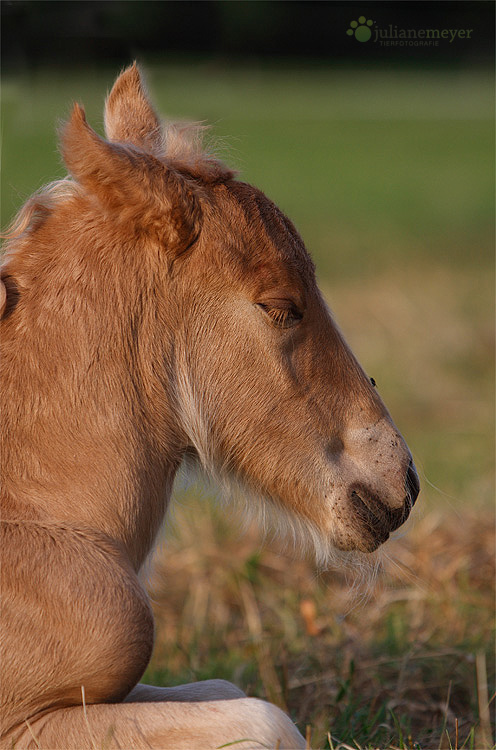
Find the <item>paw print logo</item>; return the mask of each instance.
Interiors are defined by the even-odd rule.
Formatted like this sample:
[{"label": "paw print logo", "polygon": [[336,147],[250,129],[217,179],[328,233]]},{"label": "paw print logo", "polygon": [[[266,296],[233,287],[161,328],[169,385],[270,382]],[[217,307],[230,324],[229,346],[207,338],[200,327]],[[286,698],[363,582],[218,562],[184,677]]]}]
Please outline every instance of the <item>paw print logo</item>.
[{"label": "paw print logo", "polygon": [[371,37],[372,33],[370,28],[374,22],[371,20],[367,20],[364,16],[360,16],[358,21],[351,21],[350,26],[346,33],[350,36],[354,35],[357,40],[361,42],[367,42]]}]

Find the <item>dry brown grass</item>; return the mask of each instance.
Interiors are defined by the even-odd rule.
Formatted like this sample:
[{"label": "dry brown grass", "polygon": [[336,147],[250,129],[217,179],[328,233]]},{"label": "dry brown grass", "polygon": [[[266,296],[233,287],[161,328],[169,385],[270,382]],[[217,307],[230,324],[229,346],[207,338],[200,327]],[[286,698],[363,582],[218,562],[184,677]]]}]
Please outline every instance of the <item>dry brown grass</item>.
[{"label": "dry brown grass", "polygon": [[[460,748],[477,725],[477,743],[484,740],[478,711],[476,655],[491,651],[493,621],[494,542],[492,513],[445,516],[432,510],[416,523],[406,536],[390,543],[382,561],[382,573],[361,590],[350,591],[350,581],[335,571],[316,576],[311,562],[296,561],[262,545],[255,528],[241,539],[234,529],[228,530],[221,510],[192,500],[190,508],[184,508],[174,534],[159,554],[151,585],[157,618],[157,644],[150,672],[151,677],[166,682],[219,676],[234,680],[251,694],[262,695],[288,709],[303,728],[311,722],[315,739],[322,747],[326,731],[340,739],[365,742],[364,731],[385,742],[399,737],[393,713],[405,738],[409,734],[425,748],[441,747],[443,731],[447,728],[454,748],[456,732]],[[489,682],[494,683],[492,660],[488,658]]]}]

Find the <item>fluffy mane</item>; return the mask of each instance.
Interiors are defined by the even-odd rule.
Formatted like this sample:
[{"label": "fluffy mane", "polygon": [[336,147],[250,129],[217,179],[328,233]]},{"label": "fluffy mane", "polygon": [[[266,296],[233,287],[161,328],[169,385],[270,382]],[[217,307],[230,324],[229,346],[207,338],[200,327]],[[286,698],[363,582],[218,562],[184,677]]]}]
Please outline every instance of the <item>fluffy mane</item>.
[{"label": "fluffy mane", "polygon": [[[67,177],[52,182],[44,186],[37,191],[26,201],[5,232],[0,235],[4,239],[9,242],[34,231],[42,224],[59,203],[83,193],[83,189],[71,178]],[[5,249],[6,253],[10,248],[7,243]]]},{"label": "fluffy mane", "polygon": [[210,127],[201,123],[168,123],[164,130],[164,158],[168,165],[184,175],[208,184],[224,182],[235,177],[236,173],[220,161],[210,143],[207,149],[205,134],[210,133]]}]

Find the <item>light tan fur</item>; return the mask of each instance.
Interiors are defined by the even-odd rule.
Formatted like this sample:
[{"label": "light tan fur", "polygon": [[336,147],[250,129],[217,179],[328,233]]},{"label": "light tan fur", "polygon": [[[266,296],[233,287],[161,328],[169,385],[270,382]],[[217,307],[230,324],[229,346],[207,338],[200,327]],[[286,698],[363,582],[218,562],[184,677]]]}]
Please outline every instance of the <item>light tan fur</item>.
[{"label": "light tan fur", "polygon": [[201,148],[199,128],[161,127],[134,64],[117,79],[105,107],[105,140],[91,129],[79,104],[61,134],[61,149],[71,176],[42,190],[27,202],[10,231],[0,289],[2,368],[2,560],[1,747],[82,748],[210,748],[244,739],[237,747],[304,747],[303,739],[287,716],[270,704],[244,696],[236,686],[217,680],[169,689],[137,685],[149,659],[153,642],[153,622],[148,600],[137,577],[167,510],[175,473],[185,457],[197,459],[231,496],[242,494],[247,510],[265,521],[272,533],[292,535],[296,549],[311,545],[321,564],[327,564],[336,548],[343,555],[374,550],[406,518],[419,490],[410,454],[373,387],[347,347],[318,292],[313,265],[293,224],[258,190],[235,180],[233,173]]}]

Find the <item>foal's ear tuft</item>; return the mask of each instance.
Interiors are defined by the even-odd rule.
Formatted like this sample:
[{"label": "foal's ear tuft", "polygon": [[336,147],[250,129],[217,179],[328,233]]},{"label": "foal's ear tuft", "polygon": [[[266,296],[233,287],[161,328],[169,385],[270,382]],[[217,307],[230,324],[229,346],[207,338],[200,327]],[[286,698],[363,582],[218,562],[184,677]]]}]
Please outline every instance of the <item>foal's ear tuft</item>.
[{"label": "foal's ear tuft", "polygon": [[163,136],[160,121],[153,109],[146,93],[141,74],[136,63],[121,73],[106,100],[104,118],[106,135],[109,141],[125,142],[139,147],[145,151],[156,156],[162,156],[164,152]]}]

